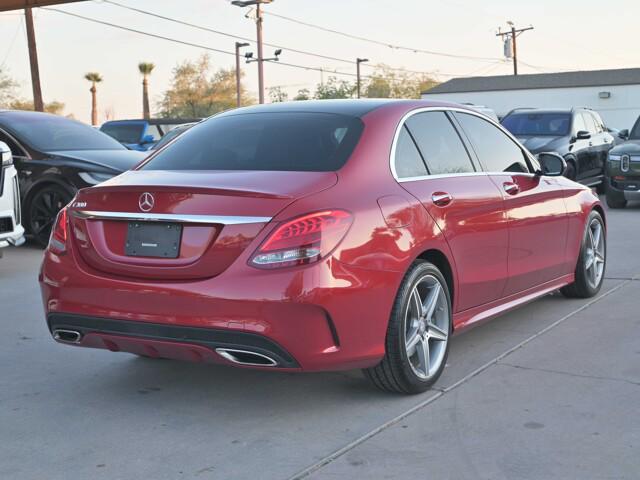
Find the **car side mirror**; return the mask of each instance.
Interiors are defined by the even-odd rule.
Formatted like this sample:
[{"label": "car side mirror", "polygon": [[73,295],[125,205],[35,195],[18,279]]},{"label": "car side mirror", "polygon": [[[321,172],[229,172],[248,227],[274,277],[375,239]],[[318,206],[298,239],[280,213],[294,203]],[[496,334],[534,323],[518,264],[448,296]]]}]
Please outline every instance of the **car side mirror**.
[{"label": "car side mirror", "polygon": [[577,140],[586,140],[591,138],[591,134],[587,131],[582,130],[577,132],[576,137]]},{"label": "car side mirror", "polygon": [[618,136],[622,139],[626,140],[629,136],[629,129],[624,129],[618,132]]},{"label": "car side mirror", "polygon": [[8,166],[13,164],[13,158],[12,153],[10,149],[6,143],[0,141],[0,150],[1,166],[4,167]]},{"label": "car side mirror", "polygon": [[154,143],[155,141],[154,136],[149,134],[144,136],[141,143],[143,144],[147,144]]},{"label": "car side mirror", "polygon": [[554,152],[544,152],[537,155],[537,158],[543,170],[536,172],[538,175],[553,176],[561,176],[565,173],[567,166],[565,159],[560,155]]}]

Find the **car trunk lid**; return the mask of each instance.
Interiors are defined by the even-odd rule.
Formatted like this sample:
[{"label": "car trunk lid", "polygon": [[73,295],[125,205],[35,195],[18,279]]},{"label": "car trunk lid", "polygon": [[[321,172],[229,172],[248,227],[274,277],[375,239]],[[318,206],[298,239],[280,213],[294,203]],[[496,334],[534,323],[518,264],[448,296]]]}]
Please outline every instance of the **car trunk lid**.
[{"label": "car trunk lid", "polygon": [[[102,272],[118,276],[146,279],[176,280],[214,277],[224,271],[249,245],[270,220],[295,200],[331,187],[338,181],[334,172],[271,172],[241,171],[210,172],[176,171],[131,171],[93,188],[81,190],[70,208],[71,237],[80,258],[89,266]],[[155,239],[146,243],[147,247],[133,251],[142,244],[136,234],[131,231],[138,227]],[[158,233],[158,228],[149,225],[160,226],[168,230]],[[175,245],[175,255],[171,255],[171,246]]]}]

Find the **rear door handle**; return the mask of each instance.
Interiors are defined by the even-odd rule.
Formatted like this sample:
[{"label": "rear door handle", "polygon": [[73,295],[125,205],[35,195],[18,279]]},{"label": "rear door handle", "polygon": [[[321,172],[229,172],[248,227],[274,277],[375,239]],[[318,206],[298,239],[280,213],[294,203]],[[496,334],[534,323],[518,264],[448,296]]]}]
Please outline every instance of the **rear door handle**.
[{"label": "rear door handle", "polygon": [[510,182],[505,182],[504,184],[503,182],[503,187],[506,193],[510,195],[515,195],[519,193],[520,192],[520,188],[516,183]]},{"label": "rear door handle", "polygon": [[434,192],[431,197],[433,202],[436,206],[443,207],[448,205],[452,202],[453,198],[451,195],[445,192]]}]

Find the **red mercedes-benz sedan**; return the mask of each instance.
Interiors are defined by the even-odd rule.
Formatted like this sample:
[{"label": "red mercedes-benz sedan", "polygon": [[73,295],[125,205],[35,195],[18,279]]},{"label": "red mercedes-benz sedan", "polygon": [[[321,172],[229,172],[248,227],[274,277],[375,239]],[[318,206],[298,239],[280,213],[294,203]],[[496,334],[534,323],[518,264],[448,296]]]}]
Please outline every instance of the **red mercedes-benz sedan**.
[{"label": "red mercedes-benz sedan", "polygon": [[604,213],[598,198],[588,189],[563,177],[564,160],[556,154],[531,155],[502,127],[481,114],[462,106],[418,101],[365,100],[300,102],[250,107],[219,114],[193,127],[133,170],[95,187],[85,189],[58,215],[40,274],[47,324],[54,338],[62,343],[134,353],[142,356],[213,362],[285,371],[311,371],[363,368],[367,377],[379,388],[406,393],[422,392],[437,380],[445,365],[452,334],[558,289],[570,297],[591,297],[599,291],[604,277],[606,245]]}]

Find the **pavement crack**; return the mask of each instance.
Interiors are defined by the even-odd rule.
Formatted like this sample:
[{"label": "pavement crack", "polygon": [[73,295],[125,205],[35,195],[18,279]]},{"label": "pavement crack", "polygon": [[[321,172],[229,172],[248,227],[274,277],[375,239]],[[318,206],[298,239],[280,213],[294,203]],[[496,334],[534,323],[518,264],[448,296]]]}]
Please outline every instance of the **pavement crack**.
[{"label": "pavement crack", "polygon": [[636,386],[640,386],[640,382],[636,382],[634,381],[621,378],[601,376],[581,374],[571,372],[540,368],[523,366],[504,362],[498,362],[498,365],[510,367],[518,369],[543,372],[555,374],[587,379],[611,381],[629,384]]},{"label": "pavement crack", "polygon": [[[626,280],[587,302],[580,307],[564,316],[491,360],[480,366],[451,385],[436,391],[436,393],[418,404],[375,428],[309,466],[289,477],[288,480],[300,480],[308,477],[372,438],[417,412],[474,378],[495,365],[501,364],[501,360],[513,353],[554,328],[629,284],[633,280]],[[634,278],[640,280],[640,276]]]}]

